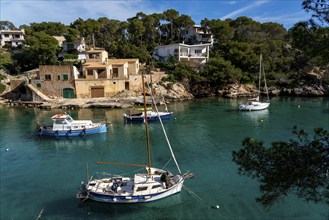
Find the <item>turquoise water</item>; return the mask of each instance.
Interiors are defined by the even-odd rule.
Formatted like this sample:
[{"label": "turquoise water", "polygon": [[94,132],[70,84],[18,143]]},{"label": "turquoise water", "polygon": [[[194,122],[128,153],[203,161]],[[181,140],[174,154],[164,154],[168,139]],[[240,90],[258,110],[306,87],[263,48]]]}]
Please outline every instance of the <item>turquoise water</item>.
[{"label": "turquoise water", "polygon": [[[46,110],[0,106],[1,125],[0,136],[1,167],[0,186],[0,219],[44,219],[274,219],[329,219],[329,207],[322,204],[308,203],[292,195],[281,199],[269,209],[265,209],[254,200],[260,195],[257,181],[238,174],[236,165],[232,161],[232,151],[242,148],[242,140],[246,137],[253,137],[264,141],[267,146],[273,141],[293,139],[292,128],[295,124],[311,133],[314,127],[322,127],[329,130],[329,98],[277,98],[273,99],[269,110],[258,112],[240,112],[236,110],[240,101],[215,98],[197,100],[169,104],[168,108],[174,112],[174,118],[164,123],[166,130],[182,172],[189,170],[195,174],[195,178],[185,181],[185,185],[198,197],[185,190],[174,196],[152,203],[145,204],[115,205],[92,202],[80,203],[75,197],[81,181],[86,181],[86,166],[88,162],[88,173],[95,176],[103,174],[127,174],[138,169],[134,167],[123,167],[107,165],[97,165],[96,161],[109,161],[123,163],[145,163],[146,159],[145,133],[143,124],[125,124],[122,115],[125,109],[86,109],[66,111],[75,118],[84,119],[90,118],[94,121],[108,120],[112,122],[106,134],[98,134],[84,137],[59,139],[39,137],[34,134],[37,121],[50,124],[50,117],[62,110]],[[152,165],[160,168],[168,162],[170,156],[159,122],[150,123]],[[167,167],[175,172],[172,160]],[[219,204],[220,209],[209,208]]]}]

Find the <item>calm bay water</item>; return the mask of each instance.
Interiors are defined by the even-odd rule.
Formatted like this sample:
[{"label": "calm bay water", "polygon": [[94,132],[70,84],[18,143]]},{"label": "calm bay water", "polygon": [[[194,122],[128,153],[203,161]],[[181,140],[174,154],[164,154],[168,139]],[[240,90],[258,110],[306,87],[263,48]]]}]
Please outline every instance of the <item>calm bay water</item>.
[{"label": "calm bay water", "polygon": [[[236,165],[232,161],[232,151],[240,149],[243,138],[252,137],[264,141],[268,147],[272,141],[293,139],[292,128],[295,124],[311,134],[314,127],[322,127],[329,130],[329,98],[277,98],[273,99],[269,110],[257,112],[240,112],[236,110],[240,101],[217,98],[210,98],[170,104],[168,108],[174,112],[174,118],[164,123],[169,138],[182,172],[189,170],[195,174],[195,178],[185,181],[185,185],[198,197],[194,196],[188,190],[184,190],[179,194],[153,203],[125,205],[115,205],[92,202],[81,203],[75,197],[81,181],[86,181],[86,163],[88,162],[89,174],[96,176],[102,173],[125,174],[130,173],[138,168],[104,165],[96,165],[96,161],[108,161],[124,163],[145,163],[146,153],[144,124],[125,124],[122,115],[126,110],[120,109],[84,109],[67,111],[75,118],[97,121],[107,120],[112,122],[108,129],[108,133],[75,138],[66,138],[62,139],[39,137],[35,135],[36,121],[49,124],[51,116],[62,110],[46,110],[0,106],[0,121],[1,125],[0,140],[1,164],[0,189],[0,219],[45,219],[299,219],[329,219],[329,207],[322,204],[308,203],[292,195],[280,200],[272,207],[266,210],[254,200],[260,195],[258,182],[247,177],[238,175]],[[159,122],[150,123],[150,129],[152,152],[152,165],[160,168],[168,162],[170,155]],[[170,170],[175,171],[172,161],[167,165]],[[218,204],[221,209],[210,209]]]}]

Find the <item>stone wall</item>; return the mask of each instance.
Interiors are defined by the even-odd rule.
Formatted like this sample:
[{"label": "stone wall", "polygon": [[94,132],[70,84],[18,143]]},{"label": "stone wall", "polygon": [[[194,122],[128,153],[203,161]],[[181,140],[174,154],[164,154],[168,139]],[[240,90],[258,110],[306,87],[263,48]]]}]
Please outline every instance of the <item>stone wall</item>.
[{"label": "stone wall", "polygon": [[[63,97],[63,89],[69,88],[75,90],[74,82],[73,77],[72,70],[72,66],[57,66],[53,65],[51,66],[39,66],[39,74],[38,78],[31,81],[32,84],[39,90],[46,95],[50,97],[57,98]],[[50,75],[50,80],[49,78]]]}]

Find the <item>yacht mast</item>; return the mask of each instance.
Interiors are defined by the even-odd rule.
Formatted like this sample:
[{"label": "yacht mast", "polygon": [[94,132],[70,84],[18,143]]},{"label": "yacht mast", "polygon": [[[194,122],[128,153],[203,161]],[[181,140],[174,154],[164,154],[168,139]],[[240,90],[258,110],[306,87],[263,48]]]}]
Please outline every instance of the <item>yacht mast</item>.
[{"label": "yacht mast", "polygon": [[147,147],[148,157],[148,164],[147,162],[148,170],[148,175],[151,175],[151,163],[150,154],[151,156],[150,147],[149,133],[148,128],[148,123],[146,103],[146,97],[145,86],[144,79],[144,75],[142,72],[142,82],[143,90],[144,106],[144,118],[146,134]]}]

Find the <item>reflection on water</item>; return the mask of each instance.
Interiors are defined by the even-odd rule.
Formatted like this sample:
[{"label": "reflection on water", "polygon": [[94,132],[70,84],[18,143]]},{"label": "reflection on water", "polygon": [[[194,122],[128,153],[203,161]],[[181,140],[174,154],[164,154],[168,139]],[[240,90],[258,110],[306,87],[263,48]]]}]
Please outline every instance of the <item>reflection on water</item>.
[{"label": "reflection on water", "polygon": [[245,118],[252,121],[255,124],[261,124],[265,123],[268,119],[269,115],[269,110],[267,109],[263,110],[257,111],[241,111],[239,112],[243,118]]}]

